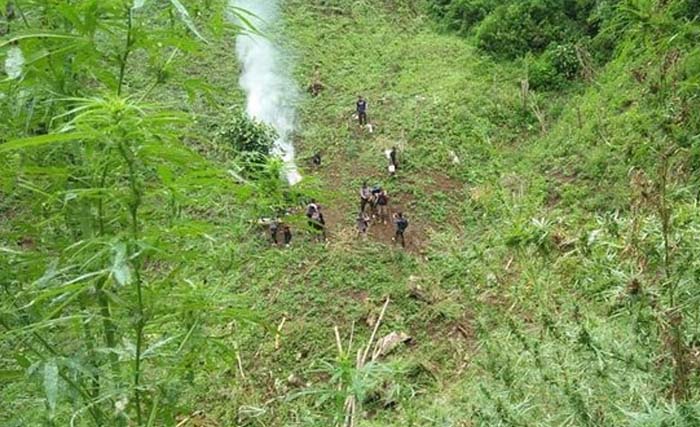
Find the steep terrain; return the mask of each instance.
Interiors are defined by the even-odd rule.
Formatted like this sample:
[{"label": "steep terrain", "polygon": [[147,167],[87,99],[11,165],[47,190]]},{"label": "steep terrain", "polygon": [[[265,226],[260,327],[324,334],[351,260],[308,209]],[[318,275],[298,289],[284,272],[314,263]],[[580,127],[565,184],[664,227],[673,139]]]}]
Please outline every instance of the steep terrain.
[{"label": "steep terrain", "polygon": [[[320,82],[319,96],[304,95],[295,142],[303,182],[290,190],[272,173],[251,174],[221,136],[246,102],[239,86],[233,37],[210,37],[209,44],[173,57],[150,99],[180,106],[196,118],[175,138],[194,150],[186,154],[176,145],[144,173],[154,189],[143,209],[154,216],[143,224],[148,256],[143,405],[152,415],[148,425],[340,426],[348,413],[347,401],[356,401],[355,426],[700,426],[697,167],[700,127],[698,26],[667,9],[682,2],[625,1],[620,13],[619,38],[609,57],[581,64],[581,69],[563,81],[535,84],[533,66],[545,66],[550,56],[493,55],[477,35],[456,24],[478,3],[477,16],[486,23],[509,16],[512,1],[495,11],[477,2],[286,0],[276,34],[268,34],[291,56],[294,75],[300,87]],[[32,187],[8,173],[14,204],[3,203],[2,229],[12,256],[1,264],[7,298],[2,313],[7,340],[0,347],[0,376],[12,380],[0,387],[0,422],[11,425],[56,425],[77,415],[78,425],[92,425],[86,408],[75,406],[69,379],[101,372],[107,379],[116,353],[123,372],[133,362],[133,328],[141,320],[124,276],[124,248],[103,236],[95,247],[107,247],[108,293],[122,342],[96,349],[72,337],[88,336],[104,324],[104,312],[90,311],[104,284],[86,286],[86,297],[56,291],[52,281],[66,273],[56,265],[77,265],[86,251],[55,223],[71,205],[61,196],[30,204]],[[404,211],[410,220],[405,251],[392,242],[392,225],[373,224],[366,239],[357,237],[355,219],[362,182],[382,185],[390,194],[392,211]],[[378,339],[398,331],[411,337],[384,356],[358,369],[356,361],[376,328]],[[307,228],[300,206],[311,197],[322,204],[328,225],[328,242],[319,244]],[[293,226],[292,246],[273,247],[259,219],[287,211],[284,220]],[[118,382],[103,400],[111,412],[125,411],[121,422],[135,424],[133,393]],[[352,115],[358,94],[368,99],[373,133],[356,125]],[[387,177],[385,149],[396,146],[401,151],[397,177]],[[149,68],[134,64],[129,89],[147,87]],[[448,32],[430,16],[428,3],[448,7]],[[59,353],[40,357],[32,352],[47,335]],[[14,155],[6,163],[32,178],[29,160]],[[64,374],[57,403],[51,372]],[[95,353],[103,365],[75,368]],[[314,153],[322,153],[323,165],[315,169],[309,160]],[[118,203],[127,191],[116,192],[110,208],[119,214]],[[176,170],[160,169],[166,160],[178,160]],[[79,303],[66,317],[55,317],[77,300]],[[124,212],[107,225],[126,221]],[[24,124],[6,125],[17,134]]]},{"label": "steep terrain", "polygon": [[[649,49],[633,32],[611,63],[595,68],[595,83],[577,82],[564,91],[540,93],[522,88],[528,77],[525,62],[495,62],[458,36],[437,33],[429,19],[413,5],[386,1],[382,6],[289,2],[286,9],[289,48],[298,53],[298,81],[310,83],[319,78],[325,88],[319,96],[306,98],[299,142],[305,156],[323,152],[324,167],[306,172],[318,177],[332,232],[329,244],[279,253],[277,260],[251,276],[265,276],[266,302],[280,300],[286,319],[289,359],[275,357],[275,366],[285,366],[277,376],[295,375],[323,389],[324,376],[313,373],[319,359],[334,357],[332,326],[366,337],[385,297],[392,298],[381,332],[404,331],[414,337],[414,344],[399,351],[388,363],[403,368],[381,380],[381,391],[367,403],[367,425],[661,425],[694,425],[699,415],[691,397],[698,381],[693,337],[697,332],[691,309],[679,335],[667,311],[677,311],[665,290],[673,285],[689,309],[696,301],[684,259],[697,249],[688,237],[696,217],[691,163],[683,156],[666,161],[659,111],[664,108],[675,111],[679,132],[696,141],[698,121],[690,106],[694,97],[681,82],[696,53],[688,53],[687,39]],[[412,220],[408,252],[393,249],[383,226],[375,226],[366,242],[355,238],[353,221],[361,182],[382,183],[394,197],[394,208],[404,210]],[[659,192],[675,193],[674,214],[689,220],[670,231],[673,278],[663,278],[664,262],[663,197]],[[369,98],[372,134],[355,127],[351,116],[357,94]],[[395,145],[401,148],[402,168],[396,180],[386,177],[384,150]],[[299,422],[299,400],[279,404],[273,423]],[[670,85],[671,99],[659,99],[654,84]],[[668,395],[682,396],[677,407],[668,405]],[[658,177],[664,167],[678,172],[663,178]],[[672,346],[685,347],[681,357]]]}]

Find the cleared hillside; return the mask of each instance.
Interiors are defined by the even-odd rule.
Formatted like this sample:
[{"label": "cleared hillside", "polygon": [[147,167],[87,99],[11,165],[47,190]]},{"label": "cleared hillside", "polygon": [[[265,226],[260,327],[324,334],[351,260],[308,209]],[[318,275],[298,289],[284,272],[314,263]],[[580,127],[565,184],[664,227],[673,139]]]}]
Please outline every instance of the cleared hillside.
[{"label": "cleared hillside", "polygon": [[[475,22],[458,26],[454,12],[429,7],[491,2],[290,0],[283,5],[283,24],[273,37],[290,55],[299,87],[320,81],[324,90],[302,97],[296,146],[304,182],[291,190],[278,180],[279,164],[244,163],[237,136],[250,131],[256,143],[263,132],[239,118],[242,104],[233,37],[211,10],[190,11],[209,43],[196,48],[184,41],[145,100],[174,106],[187,120],[132,133],[147,142],[137,184],[143,188],[138,238],[132,236],[129,167],[107,150],[106,161],[77,142],[58,148],[3,149],[2,250],[9,255],[0,262],[5,295],[1,307],[0,375],[9,379],[0,388],[0,425],[65,425],[76,412],[76,425],[96,425],[102,415],[120,425],[234,426],[342,426],[349,397],[355,398],[357,426],[700,426],[700,295],[697,284],[700,259],[697,167],[700,139],[700,28],[687,16],[673,14],[681,2],[646,1],[606,2],[618,39],[600,58],[597,44],[582,45],[591,55],[567,78],[535,83],[532,68],[547,66],[547,47],[516,55],[488,49]],[[391,212],[403,211],[409,219],[406,250],[394,244],[392,224],[373,223],[365,239],[356,234],[359,189],[364,181],[388,190]],[[397,331],[412,337],[360,369],[356,364],[377,324],[377,339]],[[153,77],[147,50],[139,48],[125,80],[126,93],[142,94]],[[259,219],[282,211],[295,236],[290,247],[273,247]],[[302,204],[314,197],[323,208],[328,228],[328,242],[318,243],[306,225]],[[358,94],[367,98],[373,132],[358,127],[352,116]],[[142,386],[132,387],[135,337],[144,341]],[[40,120],[19,114],[6,127],[9,140],[27,136],[25,127]],[[82,187],[97,188],[104,166],[116,168],[109,199]],[[387,177],[385,150],[397,146],[401,157],[396,177]],[[511,15],[481,5],[476,23]],[[173,17],[162,11],[147,22],[165,32]],[[132,282],[134,270],[143,275],[143,303]],[[572,18],[580,27],[567,37],[584,37],[585,20]],[[187,41],[192,29],[180,24],[178,36]],[[321,152],[322,167],[312,167],[310,157]],[[134,403],[135,388],[143,401],[141,410]],[[103,199],[108,221],[99,222]],[[109,330],[122,339],[109,343]]]}]

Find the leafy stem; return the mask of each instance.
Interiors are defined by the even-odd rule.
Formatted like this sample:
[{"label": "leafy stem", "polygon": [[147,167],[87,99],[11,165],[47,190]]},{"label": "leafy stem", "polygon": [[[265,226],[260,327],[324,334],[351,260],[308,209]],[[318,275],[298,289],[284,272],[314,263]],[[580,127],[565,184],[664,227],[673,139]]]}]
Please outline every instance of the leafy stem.
[{"label": "leafy stem", "polygon": [[[138,259],[134,259],[133,263],[135,275],[135,279],[134,284],[137,296],[135,333],[136,337],[136,347],[135,351],[133,380],[134,394],[134,399],[137,415],[137,421],[138,425],[142,425],[142,410],[140,386],[141,370],[141,361],[143,342],[143,332],[145,325],[142,284],[142,278],[140,272],[140,268],[141,264]],[[137,252],[135,248],[138,244],[140,236],[140,230],[138,216],[138,212],[141,202],[141,191],[139,187],[136,166],[136,160],[133,154],[127,146],[124,139],[119,144],[119,151],[128,169],[128,177],[131,194],[131,199],[129,205],[131,232],[131,253]]]},{"label": "leafy stem", "polygon": [[117,96],[122,94],[124,80],[125,78],[126,67],[133,43],[133,10],[129,6],[127,13],[127,30],[125,48],[122,56],[120,59],[120,67],[118,85],[117,92]]}]

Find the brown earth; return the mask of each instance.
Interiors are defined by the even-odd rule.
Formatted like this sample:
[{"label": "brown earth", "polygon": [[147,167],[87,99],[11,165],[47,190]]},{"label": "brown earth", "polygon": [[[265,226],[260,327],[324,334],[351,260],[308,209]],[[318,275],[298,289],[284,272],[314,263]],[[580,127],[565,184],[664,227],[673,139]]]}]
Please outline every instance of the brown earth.
[{"label": "brown earth", "polygon": [[[333,146],[324,155],[322,166],[303,171],[307,174],[319,177],[327,186],[329,198],[321,203],[327,226],[328,237],[331,241],[335,239],[351,241],[360,238],[356,226],[356,217],[359,210],[359,186],[348,188],[346,182],[350,176],[356,181],[366,181],[370,183],[381,183],[393,179],[400,180],[427,194],[442,192],[452,199],[460,197],[465,187],[463,183],[450,177],[439,171],[428,172],[428,180],[404,174],[400,166],[396,177],[390,179],[385,170],[379,170],[360,161],[348,162],[344,157],[342,151]],[[406,242],[405,250],[416,255],[424,255],[429,244],[429,232],[446,226],[435,222],[415,210],[416,200],[412,194],[402,193],[389,194],[388,218],[386,223],[375,218],[372,219],[366,238],[393,247],[398,245],[394,242],[395,230],[392,217],[396,212],[403,212],[410,222],[409,227],[405,234]],[[376,148],[371,136],[361,131],[355,126],[348,124],[348,132],[351,132],[356,143],[371,145],[372,149],[377,149],[377,156],[383,156],[380,149]],[[447,225],[454,228],[459,228],[460,219],[458,212],[451,212],[448,218]],[[297,140],[298,145],[303,146],[303,140]],[[453,207],[459,205],[452,202]]]}]

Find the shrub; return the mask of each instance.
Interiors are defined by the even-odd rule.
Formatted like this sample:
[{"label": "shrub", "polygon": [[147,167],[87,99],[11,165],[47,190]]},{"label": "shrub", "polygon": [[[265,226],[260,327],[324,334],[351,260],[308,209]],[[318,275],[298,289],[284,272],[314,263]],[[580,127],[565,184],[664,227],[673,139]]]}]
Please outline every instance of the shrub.
[{"label": "shrub", "polygon": [[492,3],[487,0],[457,0],[452,2],[444,8],[443,12],[445,21],[450,29],[455,30],[462,34],[466,34],[468,32],[485,18],[490,13],[493,8]]},{"label": "shrub", "polygon": [[566,86],[568,82],[576,78],[580,70],[580,63],[577,57],[576,48],[572,43],[562,44],[553,44],[530,66],[530,84],[532,88],[548,90],[560,89]]},{"label": "shrub", "polygon": [[232,112],[227,121],[220,125],[216,135],[217,142],[227,148],[231,148],[236,154],[243,155],[255,155],[265,157],[270,155],[273,143],[276,137],[274,130],[263,124],[249,119],[243,111],[237,109]]},{"label": "shrub", "polygon": [[477,42],[479,47],[488,52],[509,58],[521,57],[528,52],[542,52],[550,43],[570,40],[576,34],[581,32],[576,30],[576,26],[564,12],[564,8],[561,2],[555,2],[547,0],[532,0],[504,5],[497,8],[482,22],[477,31]]},{"label": "shrub", "polygon": [[[582,35],[592,38],[601,37],[597,40],[606,53],[613,50],[616,40],[612,31],[605,31],[614,17],[620,0],[433,0],[429,3],[432,14],[442,21],[449,29],[465,34],[475,29],[479,46],[487,52],[508,58],[515,58],[530,52],[541,52],[552,43],[565,44]],[[692,0],[681,0],[682,5],[675,8],[682,14],[688,16],[693,15],[692,6],[682,6]]]}]

